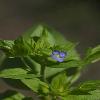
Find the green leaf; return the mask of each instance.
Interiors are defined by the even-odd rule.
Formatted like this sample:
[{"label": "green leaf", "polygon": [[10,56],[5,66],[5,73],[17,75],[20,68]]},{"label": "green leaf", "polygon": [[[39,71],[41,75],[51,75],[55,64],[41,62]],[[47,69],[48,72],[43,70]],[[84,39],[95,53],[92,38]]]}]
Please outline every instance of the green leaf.
[{"label": "green leaf", "polygon": [[51,36],[51,32],[50,34],[48,29],[46,29],[48,28],[43,25],[38,25],[34,26],[30,29],[27,31],[23,33],[23,36],[26,40],[31,37],[33,38],[34,37],[40,37],[45,29],[46,34],[48,34],[48,35],[47,39],[50,44],[53,45],[54,45],[55,40],[54,39],[52,35]]},{"label": "green leaf", "polygon": [[4,100],[23,100],[24,98],[24,96],[22,94],[18,93],[10,97],[3,99]]},{"label": "green leaf", "polygon": [[41,62],[39,62],[43,55],[44,56],[50,56],[50,55],[52,51],[50,50],[50,46],[51,48],[54,44],[54,39],[51,34],[52,33],[49,33],[46,27],[41,25],[38,25],[38,26],[34,28],[34,27],[28,31],[25,32],[25,34],[23,34],[22,38],[23,36],[24,40],[28,41],[29,38],[33,38],[35,42],[34,47],[32,50],[34,51],[32,51],[33,53],[33,57],[35,60],[36,61],[39,63]]},{"label": "green leaf", "polygon": [[47,78],[52,77],[50,76],[56,75],[56,74],[65,70],[67,69],[65,68],[56,68],[46,67],[45,71],[46,77]]},{"label": "green leaf", "polygon": [[47,67],[58,68],[66,68],[67,69],[73,67],[78,67],[80,65],[79,61],[72,60],[72,61],[65,62],[59,63],[60,62],[54,63],[50,66]]},{"label": "green leaf", "polygon": [[45,70],[46,77],[49,81],[58,74],[64,72],[65,71],[67,76],[67,80],[69,84],[70,83],[69,85],[71,85],[79,78],[80,74],[80,72],[79,72],[77,67],[65,68],[56,68],[46,67],[46,72]]},{"label": "green leaf", "polygon": [[[27,39],[27,38],[32,37],[40,37],[43,31],[44,29],[45,31],[48,35],[48,40],[51,45],[58,44],[64,44],[66,40],[64,36],[60,33],[56,31],[50,27],[48,27],[48,26],[44,24],[39,24],[41,25],[36,25],[32,27],[32,28],[27,31],[23,33],[23,37]],[[59,40],[60,40],[60,41],[59,42]]]},{"label": "green leaf", "polygon": [[32,38],[30,38],[30,42],[25,40],[23,37],[20,37],[14,41],[14,47],[13,45],[14,55],[17,56],[24,56],[31,55],[34,49],[34,42]]},{"label": "green leaf", "polygon": [[39,92],[37,91],[40,89],[40,85],[45,85],[47,84],[41,81],[37,78],[32,78],[34,79],[25,79],[21,80],[22,82],[32,90],[35,92]]},{"label": "green leaf", "polygon": [[44,29],[40,37],[37,41],[35,45],[35,50],[39,52],[41,52],[41,49],[45,50],[46,49],[48,48],[48,50],[51,46],[48,40],[48,35],[45,30],[46,29]]},{"label": "green leaf", "polygon": [[[47,26],[48,25],[43,25],[45,28],[47,33],[52,35],[53,37],[53,39],[48,38],[50,39],[48,40],[50,40],[52,44],[54,44],[58,45],[66,43],[66,40],[64,36],[63,35],[52,28]],[[50,36],[49,35],[49,37],[50,37]],[[59,40],[60,40],[60,41],[59,42]]]},{"label": "green leaf", "polygon": [[76,67],[73,67],[68,69],[67,68],[66,73],[68,78],[67,79],[67,80],[69,84],[69,86],[70,86],[77,81],[81,74],[80,69]]},{"label": "green leaf", "polygon": [[10,55],[12,55],[13,49],[12,51],[13,44],[14,46],[14,41],[12,40],[0,40],[0,50],[2,50],[5,54],[9,56]]},{"label": "green leaf", "polygon": [[25,57],[23,57],[22,60],[27,67],[28,69],[32,70],[32,73],[37,74],[41,73],[40,72],[40,65],[33,60],[35,59],[33,59],[29,56]]},{"label": "green leaf", "polygon": [[67,90],[68,86],[67,88],[67,78],[66,73],[62,73],[60,74],[59,74],[53,78],[51,82],[51,86],[49,87],[51,87],[51,91],[56,95],[64,95]]},{"label": "green leaf", "polygon": [[98,89],[100,89],[100,80],[96,80],[92,81],[88,81],[83,83],[79,85],[79,89],[83,91],[92,91]]},{"label": "green leaf", "polygon": [[23,95],[20,93],[18,93],[14,91],[8,91],[3,94],[2,95],[1,97],[0,95],[0,99],[5,100],[23,100],[24,99],[24,95]]},{"label": "green leaf", "polygon": [[94,48],[88,49],[86,56],[84,59],[83,64],[87,64],[96,62],[100,60],[100,45],[99,45]]},{"label": "green leaf", "polygon": [[50,93],[49,89],[50,91],[48,84],[47,83],[43,83],[39,85],[39,89],[38,90],[39,94],[44,95],[42,96],[49,94]]},{"label": "green leaf", "polygon": [[98,90],[94,90],[96,91],[91,92],[90,96],[89,94],[87,95],[66,95],[66,97],[62,97],[62,100],[100,100],[100,91]]},{"label": "green leaf", "polygon": [[11,75],[22,74],[27,74],[27,71],[21,68],[13,68],[11,69],[6,69],[0,72],[0,74],[6,73],[5,74],[5,75],[8,74],[6,75],[13,74]]},{"label": "green leaf", "polygon": [[75,95],[86,95],[91,94],[91,91],[98,90],[100,90],[100,81],[99,80],[95,80],[93,81],[89,81],[82,83],[75,88],[71,90],[70,94]]},{"label": "green leaf", "polygon": [[5,78],[18,79],[22,79],[29,78],[40,77],[33,74],[28,74],[27,71],[21,68],[13,68],[11,69],[7,69],[0,71],[0,78]]},{"label": "green leaf", "polygon": [[0,46],[2,49],[2,47],[10,49],[8,48],[11,48],[13,46],[14,42],[13,40],[0,40]]},{"label": "green leaf", "polygon": [[23,38],[24,37],[20,37],[15,40],[14,41],[10,40],[0,40],[0,49],[5,52],[3,53],[6,53],[6,55],[11,57],[18,56],[22,56],[31,55],[32,51],[33,51],[34,43],[33,39],[31,38],[28,39],[28,41]]},{"label": "green leaf", "polygon": [[21,80],[22,82],[32,90],[35,92],[37,92],[39,88],[39,86],[40,80],[36,78],[32,79],[25,79]]},{"label": "green leaf", "polygon": [[10,68],[22,68],[26,70],[31,71],[35,74],[38,74],[40,71],[40,65],[37,63],[32,59],[28,56],[26,57],[17,57],[11,58],[7,58],[1,63],[0,68],[2,70]]}]

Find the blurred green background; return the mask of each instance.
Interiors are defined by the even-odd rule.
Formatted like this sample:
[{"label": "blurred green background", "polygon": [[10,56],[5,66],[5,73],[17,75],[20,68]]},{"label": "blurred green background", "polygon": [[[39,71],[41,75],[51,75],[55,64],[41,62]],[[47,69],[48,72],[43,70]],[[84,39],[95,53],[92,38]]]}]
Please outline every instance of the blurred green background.
[{"label": "blurred green background", "polygon": [[[63,34],[68,39],[73,41],[80,42],[80,43],[77,48],[79,52],[83,56],[86,49],[86,48],[91,47],[93,47],[99,44],[100,44],[100,1],[98,0],[86,0],[88,1],[82,0],[0,0],[0,38],[3,39],[14,39],[33,25],[37,24],[38,23],[44,23],[52,27]],[[79,81],[83,80],[96,79],[100,79],[100,62],[98,62],[92,65],[89,65],[89,68],[84,71]],[[0,83],[0,91],[3,91],[4,89],[3,87],[7,88],[9,86],[5,85],[1,80]]]}]

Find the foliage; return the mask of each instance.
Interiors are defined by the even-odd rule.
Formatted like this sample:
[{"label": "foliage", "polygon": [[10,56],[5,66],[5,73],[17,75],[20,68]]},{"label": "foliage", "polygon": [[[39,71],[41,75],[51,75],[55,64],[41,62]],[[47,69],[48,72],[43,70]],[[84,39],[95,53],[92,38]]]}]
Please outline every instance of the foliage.
[{"label": "foliage", "polygon": [[[0,48],[3,52],[2,56],[5,55],[5,60],[3,57],[3,61],[1,58],[0,67],[0,77],[3,78],[7,79],[20,80],[20,83],[22,83],[28,87],[31,90],[38,95],[39,98],[45,100],[57,100],[59,97],[63,100],[99,100],[100,98],[100,80],[84,82],[79,85],[75,86],[73,85],[75,81],[77,81],[83,68],[88,64],[93,63],[100,60],[100,45],[97,46],[93,48],[89,48],[86,53],[85,57],[81,58],[80,57],[76,50],[77,43],[74,43],[67,40],[59,33],[52,29],[44,25],[39,25],[37,26],[32,28],[24,33],[23,34],[23,35],[19,37],[15,40],[0,40]],[[27,97],[23,96],[19,93],[14,93],[16,94],[12,94],[12,96],[4,97],[7,99],[1,99],[4,100],[26,100],[27,98]],[[60,63],[58,60],[59,58],[61,61]],[[30,99],[28,98],[29,99],[27,100],[32,100]],[[56,50],[57,52],[54,51]]]}]

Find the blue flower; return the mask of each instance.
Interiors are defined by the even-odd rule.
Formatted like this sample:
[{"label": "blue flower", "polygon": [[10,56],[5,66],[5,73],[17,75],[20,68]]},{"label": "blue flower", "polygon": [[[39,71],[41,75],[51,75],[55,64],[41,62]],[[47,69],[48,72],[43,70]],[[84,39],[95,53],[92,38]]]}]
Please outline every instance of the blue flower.
[{"label": "blue flower", "polygon": [[55,49],[52,53],[51,57],[55,60],[59,62],[63,62],[65,57],[66,57],[66,52],[56,50]]}]

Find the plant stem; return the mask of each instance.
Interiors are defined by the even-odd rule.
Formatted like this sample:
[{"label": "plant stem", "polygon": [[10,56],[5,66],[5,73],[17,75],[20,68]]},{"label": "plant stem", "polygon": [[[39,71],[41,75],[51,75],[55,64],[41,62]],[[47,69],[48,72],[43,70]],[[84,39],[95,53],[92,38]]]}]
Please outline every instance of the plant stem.
[{"label": "plant stem", "polygon": [[46,66],[42,65],[41,66],[41,73],[40,71],[41,76],[41,80],[45,82],[46,82],[45,71]]},{"label": "plant stem", "polygon": [[52,100],[52,99],[50,95],[46,96],[44,96],[40,99],[43,100]]}]

